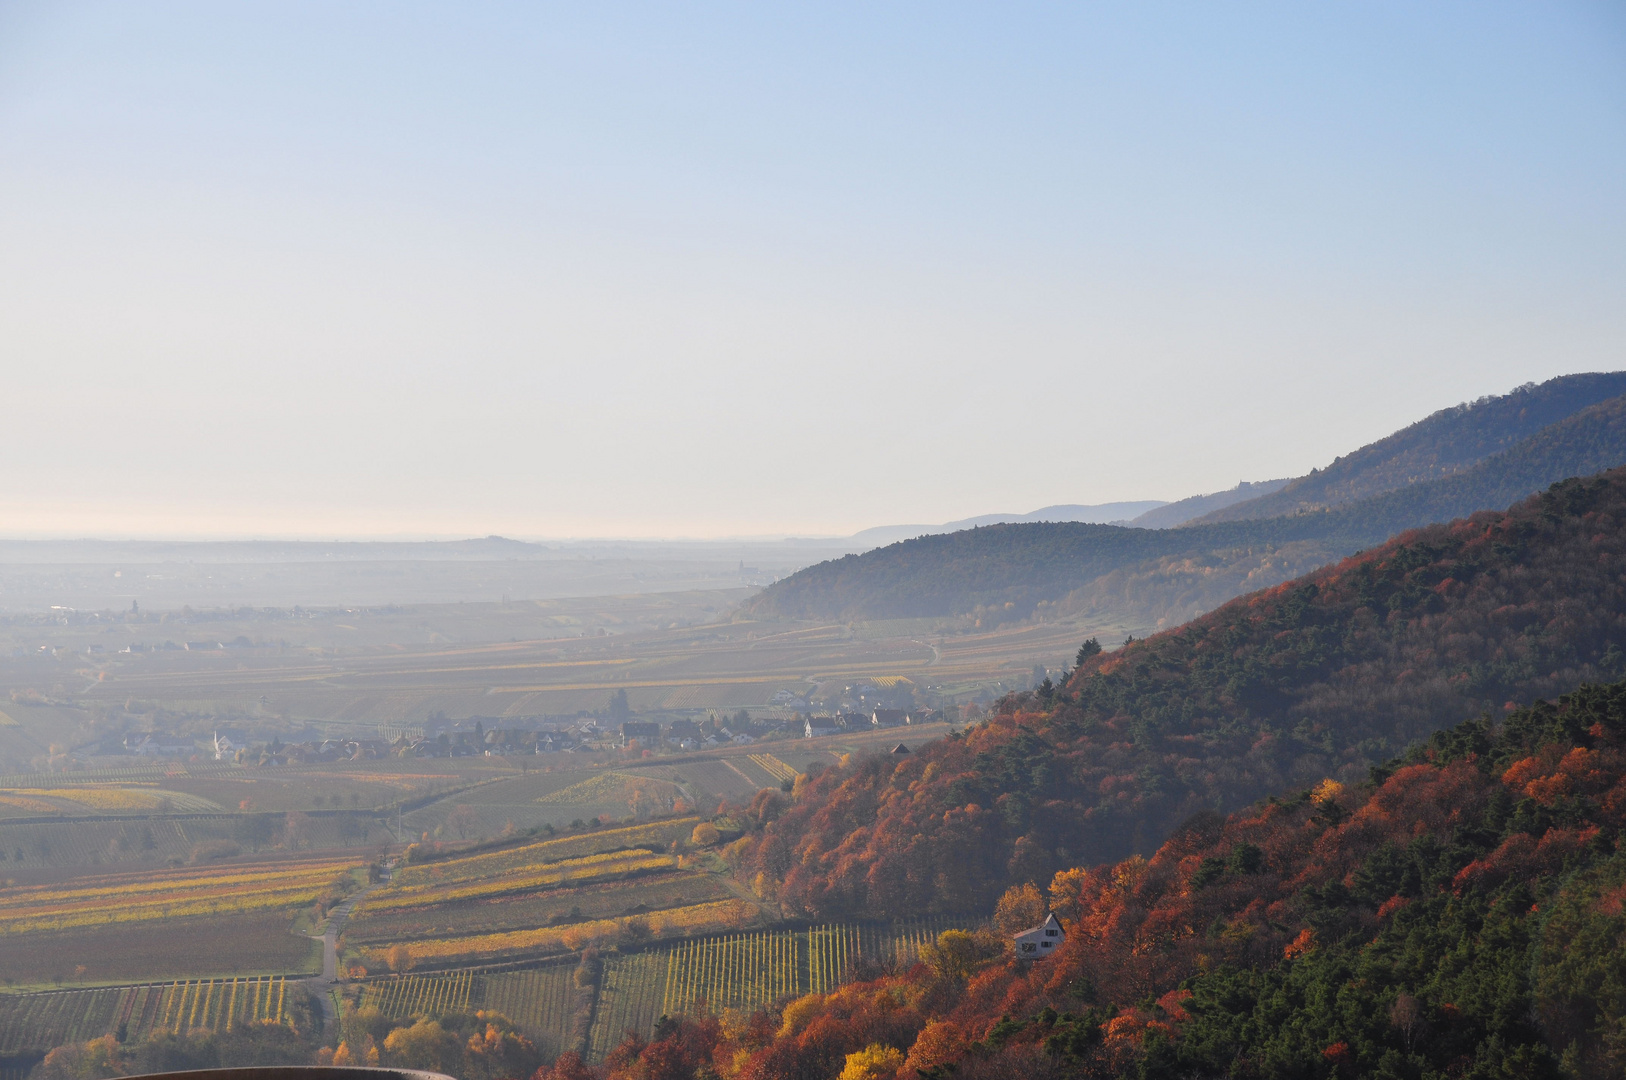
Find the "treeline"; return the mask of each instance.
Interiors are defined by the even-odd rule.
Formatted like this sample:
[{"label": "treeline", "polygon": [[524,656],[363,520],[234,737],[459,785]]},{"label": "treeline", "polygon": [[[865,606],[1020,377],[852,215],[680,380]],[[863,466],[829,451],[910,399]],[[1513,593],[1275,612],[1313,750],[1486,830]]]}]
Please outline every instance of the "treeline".
[{"label": "treeline", "polygon": [[[1058,601],[1116,572],[1158,580],[1160,564],[1218,558],[1236,560],[1238,551],[1263,560],[1292,547],[1328,561],[1383,541],[1404,530],[1503,507],[1566,478],[1586,476],[1626,463],[1626,400],[1624,396],[1595,405],[1546,427],[1499,453],[1451,476],[1415,483],[1334,508],[1271,518],[1188,525],[1173,529],[1135,529],[1077,523],[1030,523],[998,525],[920,538],[809,567],[773,585],[742,608],[747,615],[811,619],[875,619],[949,616],[1008,606],[1024,617],[1043,601]],[[1240,589],[1252,583],[1245,572],[1234,577]]]},{"label": "treeline", "polygon": [[1059,869],[1151,852],[1184,818],[1204,809],[1227,809],[1329,776],[1348,782],[1428,733],[1486,710],[1557,695],[1587,681],[1626,675],[1626,587],[1626,474],[1626,468],[1590,480],[1566,482],[1511,509],[1412,533],[1295,582],[1245,597],[1183,627],[1082,660],[1067,684],[1010,699],[987,723],[924,748],[901,763],[876,758],[811,777],[795,805],[737,853],[789,910],[821,918],[986,910],[1010,880],[1044,880]]}]

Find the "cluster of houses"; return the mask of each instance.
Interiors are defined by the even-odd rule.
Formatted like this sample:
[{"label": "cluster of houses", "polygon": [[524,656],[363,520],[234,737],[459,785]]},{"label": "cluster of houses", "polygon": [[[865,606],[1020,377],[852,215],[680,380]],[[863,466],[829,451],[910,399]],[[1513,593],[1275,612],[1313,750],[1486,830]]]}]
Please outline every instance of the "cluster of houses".
[{"label": "cluster of houses", "polygon": [[128,734],[123,741],[125,752],[140,756],[190,757],[203,754],[215,760],[251,764],[281,764],[374,759],[389,756],[394,748],[390,742],[380,739],[337,739],[285,744],[278,740],[255,746],[240,742],[229,734],[215,731],[209,739],[201,741],[164,732],[141,732]]},{"label": "cluster of houses", "polygon": [[664,747],[685,751],[705,749],[728,745],[747,745],[774,731],[785,730],[787,734],[800,729],[797,721],[779,725],[731,722],[700,722],[680,719],[671,722],[664,728],[656,721],[626,721],[619,726],[619,744],[624,748],[635,744],[644,749]]},{"label": "cluster of houses", "polygon": [[264,765],[366,760],[397,756],[431,758],[501,757],[561,753],[599,749],[611,745],[693,751],[732,745],[746,745],[763,738],[812,738],[843,733],[900,727],[926,722],[927,714],[901,709],[874,708],[867,713],[842,712],[831,715],[798,716],[787,720],[751,719],[743,712],[731,720],[673,720],[664,725],[654,720],[628,720],[609,731],[590,718],[547,729],[485,729],[482,721],[433,721],[427,734],[408,733],[392,738],[334,738],[286,743],[277,739],[249,746],[250,740],[236,732],[214,731],[209,739],[197,739],[158,731],[130,733],[123,741],[124,752],[137,756],[208,757],[217,761]]},{"label": "cluster of houses", "polygon": [[766,737],[816,737],[917,725],[935,719],[929,711],[885,708],[874,708],[866,713],[850,712],[801,716],[779,721],[744,721],[738,718],[723,723],[676,720],[664,726],[654,721],[626,721],[618,727],[618,742],[623,748],[635,744],[644,749],[663,747],[687,751],[730,745],[745,745]]},{"label": "cluster of houses", "polygon": [[192,757],[199,754],[217,761],[264,765],[304,764],[322,762],[374,760],[390,757],[498,757],[571,751],[589,745],[589,739],[578,731],[492,731],[445,733],[432,737],[402,735],[395,738],[333,738],[285,743],[277,739],[251,745],[246,738],[217,730],[205,741],[158,731],[128,734],[123,741],[124,752],[140,756]]},{"label": "cluster of houses", "polygon": [[806,717],[802,722],[802,735],[807,738],[813,738],[863,730],[874,730],[901,727],[927,722],[925,713],[918,715],[911,710],[875,708],[867,715],[860,713],[838,713],[831,715],[815,715]]}]

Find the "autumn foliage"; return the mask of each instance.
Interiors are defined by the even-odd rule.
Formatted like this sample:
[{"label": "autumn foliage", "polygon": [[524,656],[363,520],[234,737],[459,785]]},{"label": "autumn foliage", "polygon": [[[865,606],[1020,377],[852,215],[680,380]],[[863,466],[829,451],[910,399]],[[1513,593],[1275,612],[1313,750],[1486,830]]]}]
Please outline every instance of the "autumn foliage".
[{"label": "autumn foliage", "polygon": [[[971,973],[927,964],[792,1001],[776,1013],[664,1022],[654,1040],[631,1039],[609,1059],[607,1080],[691,1080],[711,1074],[730,1080],[911,1080],[1137,1076],[1402,1077],[1495,1075],[1613,1077],[1626,1068],[1626,854],[1618,845],[1626,820],[1626,684],[1585,687],[1557,701],[1447,729],[1361,781],[1321,783],[1223,817],[1210,812],[1190,817],[1151,856],[1062,871],[1051,880],[1047,897],[1069,932],[1060,954],[1037,964],[1005,955]],[[1006,897],[1013,910],[1027,901],[1020,886]]]},{"label": "autumn foliage", "polygon": [[[784,815],[739,845],[747,870],[779,884],[776,897],[791,912],[820,917],[986,912],[1011,882],[1046,882],[1059,870],[1150,852],[1183,821],[1205,809],[1228,809],[1329,778],[1346,785],[1431,732],[1477,714],[1569,691],[1584,681],[1626,675],[1626,587],[1626,469],[1566,482],[1509,510],[1421,529],[1300,580],[1242,598],[1178,629],[1088,658],[1059,691],[1010,697],[989,721],[900,761],[871,757],[808,779]],[[1590,783],[1579,760],[1551,785]]]}]

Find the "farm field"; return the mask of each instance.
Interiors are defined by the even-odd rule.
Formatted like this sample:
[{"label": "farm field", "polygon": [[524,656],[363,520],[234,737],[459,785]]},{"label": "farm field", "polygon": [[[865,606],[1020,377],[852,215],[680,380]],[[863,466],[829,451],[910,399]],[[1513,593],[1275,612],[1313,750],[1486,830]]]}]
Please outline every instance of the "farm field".
[{"label": "farm field", "polygon": [[[67,706],[112,707],[131,700],[181,713],[280,718],[292,723],[318,723],[332,731],[376,732],[380,725],[406,730],[437,711],[450,716],[532,717],[602,710],[615,692],[624,690],[634,711],[762,707],[778,689],[800,689],[829,680],[907,678],[952,700],[1026,683],[1035,662],[1060,667],[1090,633],[1119,637],[1126,628],[1056,624],[1025,624],[981,632],[915,622],[850,626],[739,621],[653,625],[632,617],[621,633],[562,636],[552,617],[538,610],[529,629],[504,613],[502,637],[464,636],[455,641],[416,632],[374,633],[369,621],[394,626],[395,615],[359,611],[327,632],[328,646],[63,655],[63,659],[0,660],[0,688],[28,692],[41,685]],[[11,760],[31,760],[54,739],[19,710],[19,726],[0,728],[0,739],[19,738]],[[671,604],[671,598],[643,597],[632,603]],[[140,633],[120,628],[112,636]]]},{"label": "farm field", "polygon": [[486,759],[389,759],[360,762],[338,762],[261,768],[211,762],[148,764],[54,773],[21,773],[0,777],[0,817],[86,815],[138,815],[179,813],[268,812],[339,810],[370,811],[439,793],[449,793],[522,772],[518,766],[491,763]]},{"label": "farm field", "polygon": [[353,858],[293,858],[270,862],[216,864],[212,866],[76,878],[57,883],[10,886],[0,891],[0,968],[9,983],[73,982],[112,982],[135,977],[158,978],[166,975],[257,974],[303,968],[309,963],[316,944],[291,932],[295,915],[325,896],[340,896],[354,887],[359,862]]},{"label": "farm field", "polygon": [[[592,821],[604,816],[614,819],[671,812],[685,790],[669,779],[626,770],[601,770],[584,763],[571,770],[554,764],[524,775],[501,778],[452,797],[438,800],[405,815],[403,829],[410,836],[430,835],[449,840],[480,836],[497,836],[510,827],[519,830],[548,826],[562,828],[577,820]],[[457,806],[468,806],[473,815],[455,826],[448,820]]]},{"label": "farm field", "polygon": [[14,886],[0,893],[0,940],[17,935],[126,923],[287,908],[310,904],[332,887],[350,885],[356,860],[327,858],[254,864],[233,863],[206,868],[79,878],[65,884]]},{"label": "farm field", "polygon": [[[227,844],[251,853],[256,846],[270,847],[282,825],[281,814],[264,823],[260,840],[245,838],[243,817],[236,815],[211,815],[199,817],[155,816],[142,820],[0,821],[0,883],[9,875],[21,875],[25,879],[84,870],[117,870],[185,863],[195,859],[201,846]],[[314,850],[374,847],[394,837],[369,814],[311,816],[303,825],[303,847]]]},{"label": "farm field", "polygon": [[[860,961],[877,963],[910,962],[940,931],[966,922],[943,918],[896,923],[823,925],[800,930],[749,931],[648,946],[634,952],[605,954],[588,1048],[588,1060],[598,1062],[630,1030],[648,1036],[659,1016],[756,1007],[813,992],[828,992],[853,974]],[[371,978],[363,982],[358,1003],[401,1019],[442,1010],[490,1008],[506,1014],[550,1052],[569,1048],[573,1019],[573,958],[515,971],[463,970]]]},{"label": "farm field", "polygon": [[[560,954],[619,939],[627,932],[627,919],[601,919],[560,925],[429,938],[412,941],[409,946],[414,962],[434,967],[453,967]],[[638,916],[653,936],[679,938],[747,925],[759,916],[757,905],[740,899],[724,900],[664,907]],[[378,969],[385,962],[386,954],[378,949],[365,955],[369,969]]]},{"label": "farm field", "polygon": [[559,923],[606,922],[614,916],[675,907],[698,908],[733,896],[715,875],[679,867],[680,857],[670,850],[705,819],[691,816],[521,842],[474,854],[409,863],[397,871],[393,881],[358,904],[345,927],[345,953],[369,967],[378,967],[378,954],[388,945],[406,942],[423,961],[461,954],[488,955],[527,948],[539,951],[562,948],[566,937],[579,933],[606,934],[611,930],[578,931]]},{"label": "farm field", "polygon": [[0,971],[8,988],[81,983],[127,983],[141,980],[274,974],[313,974],[321,969],[321,942],[295,932],[295,919],[292,913],[275,912],[172,919],[136,924],[78,929],[71,932],[8,935],[0,939]]},{"label": "farm field", "polygon": [[469,935],[497,933],[507,929],[548,926],[567,921],[596,921],[669,908],[729,899],[733,894],[713,874],[695,871],[680,871],[552,889],[495,902],[477,902],[450,907],[368,913],[365,918],[347,923],[344,937],[350,947],[373,949],[393,943],[438,938],[453,933]]},{"label": "farm field", "polygon": [[535,865],[631,848],[660,848],[687,837],[694,827],[705,819],[698,814],[588,831],[546,839],[515,842],[495,849],[471,854],[407,864],[397,873],[394,884],[400,886],[414,886],[428,883],[493,877],[520,871]]}]

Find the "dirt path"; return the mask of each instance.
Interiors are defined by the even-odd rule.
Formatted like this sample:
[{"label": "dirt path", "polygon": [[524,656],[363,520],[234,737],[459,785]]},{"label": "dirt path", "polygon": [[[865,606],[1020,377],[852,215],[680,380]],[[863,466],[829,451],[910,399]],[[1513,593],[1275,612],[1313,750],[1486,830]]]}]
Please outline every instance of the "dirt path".
[{"label": "dirt path", "polygon": [[324,1025],[333,1024],[337,1019],[331,991],[338,979],[337,939],[354,905],[368,894],[387,883],[387,878],[382,882],[371,884],[348,897],[328,914],[322,939],[323,945],[322,973],[302,981],[319,1003],[324,1017]]}]

